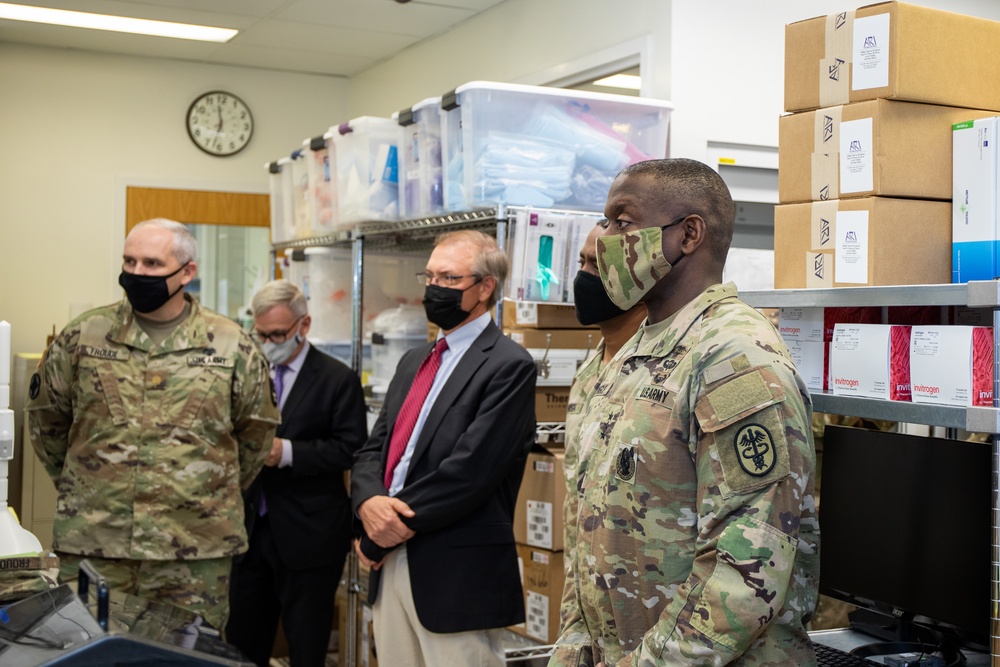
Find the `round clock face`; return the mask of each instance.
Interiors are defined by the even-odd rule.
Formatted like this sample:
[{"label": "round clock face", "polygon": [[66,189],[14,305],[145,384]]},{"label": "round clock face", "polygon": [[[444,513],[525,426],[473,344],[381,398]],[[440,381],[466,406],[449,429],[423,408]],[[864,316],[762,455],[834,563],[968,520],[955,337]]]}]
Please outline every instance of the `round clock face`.
[{"label": "round clock face", "polygon": [[249,142],[253,132],[253,118],[248,106],[238,97],[230,93],[221,91],[212,91],[199,96],[191,105],[187,114],[187,131],[192,141],[203,151],[214,156],[227,156],[239,153]]}]

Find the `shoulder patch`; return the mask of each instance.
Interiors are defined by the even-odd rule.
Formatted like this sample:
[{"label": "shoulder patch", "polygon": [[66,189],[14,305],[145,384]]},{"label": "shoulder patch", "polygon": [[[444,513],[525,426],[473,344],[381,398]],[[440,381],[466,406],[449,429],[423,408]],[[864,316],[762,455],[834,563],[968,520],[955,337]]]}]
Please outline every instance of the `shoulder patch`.
[{"label": "shoulder patch", "polygon": [[779,481],[788,475],[790,471],[788,448],[779,406],[774,405],[764,409],[715,433],[715,444],[726,483],[729,488],[729,495],[749,493]]},{"label": "shoulder patch", "polygon": [[40,374],[36,371],[32,376],[30,380],[29,387],[29,398],[33,400],[37,398],[40,392],[41,382]]},{"label": "shoulder patch", "polygon": [[735,435],[733,444],[737,452],[737,461],[747,474],[757,477],[765,476],[774,468],[776,461],[775,444],[768,429],[761,424],[755,423],[749,423],[738,430]]}]

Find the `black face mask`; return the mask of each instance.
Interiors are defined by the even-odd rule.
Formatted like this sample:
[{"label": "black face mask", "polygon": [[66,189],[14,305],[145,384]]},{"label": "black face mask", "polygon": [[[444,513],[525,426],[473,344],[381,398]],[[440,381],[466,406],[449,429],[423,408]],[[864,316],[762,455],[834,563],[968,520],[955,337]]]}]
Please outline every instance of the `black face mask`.
[{"label": "black face mask", "polygon": [[462,298],[465,291],[476,285],[474,284],[464,290],[444,287],[436,285],[427,285],[423,301],[426,315],[429,321],[447,331],[456,327],[468,317],[471,311],[462,310]]},{"label": "black face mask", "polygon": [[619,308],[609,297],[600,276],[580,270],[574,280],[574,301],[577,319],[581,325],[587,326],[600,323],[627,312]]},{"label": "black face mask", "polygon": [[164,276],[139,275],[122,271],[119,277],[119,284],[125,291],[133,310],[139,313],[152,313],[161,307],[178,292],[183,288],[183,284],[171,294],[166,280],[175,275],[187,266],[186,263],[172,273]]}]

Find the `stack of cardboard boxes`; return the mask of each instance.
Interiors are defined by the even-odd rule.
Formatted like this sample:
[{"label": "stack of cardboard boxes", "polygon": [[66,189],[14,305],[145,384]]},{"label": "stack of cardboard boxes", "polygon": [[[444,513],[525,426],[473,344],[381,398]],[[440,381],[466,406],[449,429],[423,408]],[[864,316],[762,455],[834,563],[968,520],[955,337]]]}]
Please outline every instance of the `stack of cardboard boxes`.
[{"label": "stack of cardboard boxes", "polygon": [[885,2],[842,13],[786,25],[785,78],[785,109],[792,114],[779,119],[779,205],[775,211],[775,288],[786,288],[949,283],[951,276],[952,124],[995,115],[1000,106],[1000,49],[1000,23],[897,2]]},{"label": "stack of cardboard boxes", "polygon": [[[1000,43],[1000,23],[897,2],[882,2],[850,11],[786,25],[785,78],[785,115],[779,122],[779,204],[775,210],[775,288],[803,288],[935,284],[952,282],[953,182],[953,127],[997,115],[1000,104],[1000,51],[990,45]],[[949,313],[938,308],[815,309],[811,315],[794,308],[782,313],[782,330],[811,389],[911,401],[909,353],[911,326],[948,324]],[[806,337],[815,328],[800,325],[822,322],[823,337]]]},{"label": "stack of cardboard boxes", "polygon": [[[525,596],[526,623],[510,629],[535,641],[545,644],[553,643],[558,636],[560,603],[564,580],[564,527],[563,514],[566,495],[563,442],[543,442],[536,445],[528,457],[515,511],[514,530]],[[573,305],[504,300],[504,334],[529,350],[539,366],[536,393],[536,418],[539,423],[565,421],[571,383],[579,364],[600,340],[600,329],[578,325]]]}]

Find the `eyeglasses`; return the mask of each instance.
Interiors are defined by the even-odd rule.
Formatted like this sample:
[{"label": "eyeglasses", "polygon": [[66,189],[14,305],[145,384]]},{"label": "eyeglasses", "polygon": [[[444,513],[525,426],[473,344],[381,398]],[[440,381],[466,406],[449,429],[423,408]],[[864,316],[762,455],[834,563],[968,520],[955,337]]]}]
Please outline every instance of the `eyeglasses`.
[{"label": "eyeglasses", "polygon": [[289,335],[298,329],[298,323],[305,317],[303,316],[296,319],[291,327],[283,331],[274,331],[267,333],[261,332],[255,329],[250,334],[258,343],[262,344],[267,342],[282,343],[286,341]]},{"label": "eyeglasses", "polygon": [[419,272],[415,274],[418,284],[422,286],[428,286],[434,284],[445,287],[452,288],[458,285],[464,278],[475,278],[477,282],[484,278],[478,274],[458,275],[452,275],[446,274],[440,275],[436,275],[426,272]]}]

